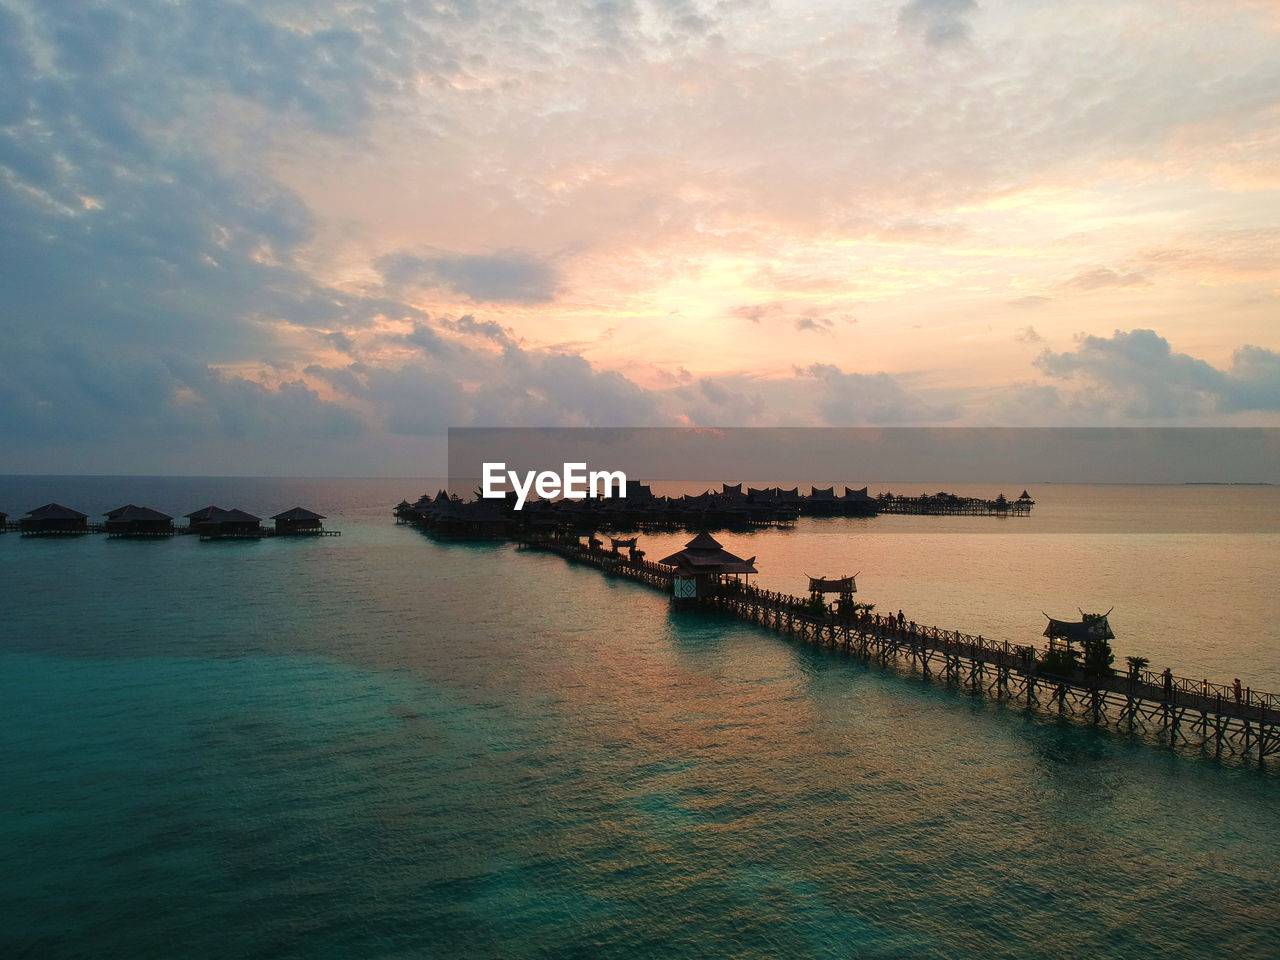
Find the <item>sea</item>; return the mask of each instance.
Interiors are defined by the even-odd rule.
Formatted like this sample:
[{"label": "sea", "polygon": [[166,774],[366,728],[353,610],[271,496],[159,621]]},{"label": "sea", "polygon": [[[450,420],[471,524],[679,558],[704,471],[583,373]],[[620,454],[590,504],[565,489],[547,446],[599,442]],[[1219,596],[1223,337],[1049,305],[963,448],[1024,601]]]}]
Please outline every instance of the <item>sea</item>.
[{"label": "sea", "polygon": [[[851,958],[1280,958],[1280,771],[1046,715],[820,649],[711,613],[675,610],[660,592],[503,543],[442,543],[393,520],[392,505],[436,488],[424,479],[0,477],[0,509],[15,517],[52,500],[96,516],[130,501],[180,517],[212,503],[265,516],[299,505],[321,512],[341,537],[225,542],[0,537],[0,958]],[[920,622],[1018,643],[1041,643],[1046,619],[1110,611],[1117,663],[1134,654],[1177,674],[1280,692],[1280,487],[1039,485],[1031,517],[805,518],[789,529],[716,534],[729,551],[755,557],[761,586],[801,594],[809,577],[856,574],[860,600]],[[1018,496],[1026,483],[953,485],[941,480],[872,486],[872,490]],[[650,560],[680,548],[689,534],[640,535]]]}]

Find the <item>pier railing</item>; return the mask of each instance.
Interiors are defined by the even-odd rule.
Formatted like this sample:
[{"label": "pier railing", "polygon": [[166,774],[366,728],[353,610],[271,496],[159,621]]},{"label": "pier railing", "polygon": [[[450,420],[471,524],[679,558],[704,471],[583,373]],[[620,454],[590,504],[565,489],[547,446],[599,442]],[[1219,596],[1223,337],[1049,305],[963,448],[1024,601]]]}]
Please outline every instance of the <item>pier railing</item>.
[{"label": "pier railing", "polygon": [[731,583],[719,585],[710,598],[715,606],[734,599],[784,611],[817,627],[845,626],[875,633],[882,637],[924,647],[942,654],[958,655],[1049,679],[1059,679],[1067,682],[1242,717],[1280,721],[1280,695],[1243,686],[1237,696],[1234,685],[1171,675],[1167,682],[1163,674],[1148,671],[1132,674],[1123,672],[1093,673],[1080,668],[1067,672],[1050,670],[1040,661],[1040,651],[1032,644],[1020,645],[933,626],[923,625],[889,616],[865,612],[849,613],[827,610],[816,612],[809,599],[749,586]]},{"label": "pier railing", "polygon": [[[1131,704],[1145,701],[1176,716],[1190,710],[1204,717],[1211,714],[1238,725],[1242,723],[1246,745],[1255,734],[1249,724],[1258,724],[1273,732],[1280,721],[1280,695],[1242,687],[1238,698],[1233,685],[1148,671],[1096,673],[1077,668],[1066,671],[1051,668],[1041,660],[1041,652],[1032,644],[1020,645],[874,613],[864,610],[816,609],[811,598],[771,591],[733,580],[712,585],[709,593],[700,598],[703,604],[799,637],[851,646],[874,639],[882,651],[890,647],[914,658],[937,657],[950,665],[964,659],[980,671],[992,667],[1006,680],[1016,676],[1032,691],[1038,685],[1056,688],[1055,696],[1064,703],[1068,689],[1092,700],[1095,712],[1100,709],[1097,698],[1110,696]],[[553,552],[575,562],[593,565],[608,573],[629,577],[669,591],[674,573],[669,567],[609,550],[567,541],[532,540],[519,544],[523,548]],[[1280,742],[1270,732],[1263,748],[1269,755],[1280,748]]]}]

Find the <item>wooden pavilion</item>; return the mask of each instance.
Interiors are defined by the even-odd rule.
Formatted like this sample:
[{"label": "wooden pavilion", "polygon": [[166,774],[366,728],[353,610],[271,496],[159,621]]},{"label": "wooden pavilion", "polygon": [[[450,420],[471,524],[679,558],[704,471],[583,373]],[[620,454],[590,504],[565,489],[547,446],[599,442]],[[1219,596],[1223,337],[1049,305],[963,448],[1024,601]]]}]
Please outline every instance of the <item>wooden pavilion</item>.
[{"label": "wooden pavilion", "polygon": [[820,598],[827,594],[837,594],[835,610],[843,616],[853,616],[855,612],[853,596],[857,591],[856,582],[856,574],[838,578],[808,577],[810,596]]},{"label": "wooden pavilion", "polygon": [[1049,621],[1042,636],[1049,638],[1051,648],[1055,641],[1061,641],[1068,645],[1075,642],[1082,643],[1099,640],[1110,640],[1115,638],[1108,621],[1109,613],[1087,617],[1079,621],[1062,621],[1046,616]]},{"label": "wooden pavilion", "polygon": [[682,601],[693,601],[709,595],[715,586],[725,582],[726,578],[757,573],[754,563],[754,556],[745,560],[728,552],[708,533],[703,531],[687,543],[683,549],[659,561],[661,565],[673,567],[673,599],[678,603]]}]

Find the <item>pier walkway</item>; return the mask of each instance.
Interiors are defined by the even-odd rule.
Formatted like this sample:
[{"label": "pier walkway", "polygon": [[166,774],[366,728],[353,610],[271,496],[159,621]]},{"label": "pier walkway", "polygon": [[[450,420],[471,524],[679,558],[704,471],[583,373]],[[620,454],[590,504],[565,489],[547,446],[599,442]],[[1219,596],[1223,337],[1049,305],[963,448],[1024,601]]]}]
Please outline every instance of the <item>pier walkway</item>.
[{"label": "pier walkway", "polygon": [[[1245,688],[1238,697],[1233,686],[1145,671],[1091,677],[1079,669],[1069,675],[1049,672],[1039,660],[1040,652],[1032,645],[1021,646],[940,628],[903,624],[891,617],[868,614],[815,613],[810,600],[729,581],[698,601],[701,608],[719,611],[813,645],[827,647],[887,666],[898,666],[996,698],[1023,703],[1031,709],[1107,725],[1172,746],[1194,746],[1218,756],[1234,756],[1264,763],[1280,754],[1280,695]],[[625,577],[670,593],[673,570],[660,564],[570,542],[531,540],[518,543],[518,549],[552,552],[573,563],[590,565],[610,575]]]}]

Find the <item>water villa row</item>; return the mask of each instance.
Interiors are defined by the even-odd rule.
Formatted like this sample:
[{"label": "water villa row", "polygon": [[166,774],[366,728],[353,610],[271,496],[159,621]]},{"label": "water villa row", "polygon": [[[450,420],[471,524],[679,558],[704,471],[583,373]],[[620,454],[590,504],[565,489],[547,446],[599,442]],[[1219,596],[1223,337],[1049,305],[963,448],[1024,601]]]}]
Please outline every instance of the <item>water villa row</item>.
[{"label": "water villa row", "polygon": [[720,612],[811,644],[837,650],[887,667],[894,666],[995,699],[1021,703],[1026,709],[1107,726],[1173,747],[1191,746],[1220,758],[1233,756],[1263,765],[1280,754],[1280,694],[1261,692],[1236,680],[1230,685],[1148,670],[1147,658],[1127,657],[1128,671],[1113,670],[1108,614],[1082,615],[1079,621],[1049,618],[1043,632],[1047,645],[1017,645],[909,621],[900,610],[896,615],[874,613],[874,604],[855,602],[856,574],[836,578],[810,577],[808,598],[766,591],[749,584],[757,559],[736,557],[704,531],[682,549],[659,561],[646,560],[636,538],[612,541],[611,549],[594,536],[583,542],[577,536],[527,537],[517,549],[553,553],[572,563],[592,566],[609,576],[624,577],[669,593],[675,606]]},{"label": "water villa row", "polygon": [[0,533],[14,531],[25,537],[73,536],[105,532],[109,538],[154,539],[195,533],[202,541],[259,539],[272,536],[338,536],[340,532],[323,529],[324,516],[301,507],[295,507],[273,516],[274,528],[263,528],[261,518],[238,509],[225,509],[211,505],[186,515],[187,526],[175,526],[173,517],[148,507],[128,504],[107,512],[104,522],[90,523],[88,515],[57,503],[50,503],[29,511],[22,519],[10,520],[7,514],[0,512]]},{"label": "water villa row", "polygon": [[868,488],[846,488],[838,495],[833,487],[815,488],[802,495],[798,488],[743,488],[743,484],[723,484],[721,490],[677,497],[654,496],[649,485],[629,480],[625,498],[534,500],[515,512],[513,493],[505,500],[479,498],[467,502],[440,489],[434,498],[426,494],[413,503],[404,500],[393,509],[397,519],[454,538],[496,538],[516,536],[529,531],[548,531],[563,526],[596,530],[726,530],[765,526],[787,526],[802,516],[847,517],[872,517],[882,514],[993,516],[1029,516],[1034,501],[1026,490],[1014,501],[1001,494],[991,500],[958,496],[944,492],[921,496],[869,495]]}]

